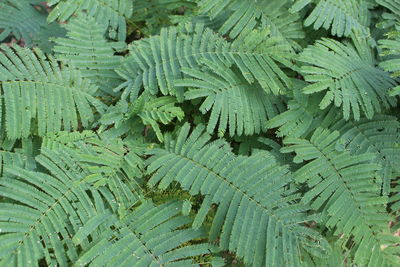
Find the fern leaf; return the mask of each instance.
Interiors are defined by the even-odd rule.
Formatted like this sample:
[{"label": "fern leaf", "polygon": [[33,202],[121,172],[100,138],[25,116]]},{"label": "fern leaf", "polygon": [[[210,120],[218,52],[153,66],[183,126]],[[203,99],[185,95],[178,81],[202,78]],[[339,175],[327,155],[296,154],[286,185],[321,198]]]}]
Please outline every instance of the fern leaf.
[{"label": "fern leaf", "polygon": [[368,27],[369,21],[368,4],[362,0],[322,0],[318,1],[310,0],[297,0],[291,8],[291,13],[296,13],[312,2],[316,2],[316,5],[304,22],[305,27],[313,24],[315,30],[322,28],[327,29],[331,29],[331,34],[340,37],[345,36],[349,36],[353,31],[358,32],[366,36],[369,32]]},{"label": "fern leaf", "polygon": [[5,116],[4,126],[9,139],[25,138],[36,131],[36,125],[33,120],[37,120],[37,131],[40,136],[50,132],[56,132],[62,129],[68,130],[77,129],[79,121],[84,127],[88,127],[94,118],[93,108],[102,113],[103,104],[92,96],[97,91],[97,87],[93,85],[87,80],[82,78],[79,72],[68,69],[61,69],[54,60],[45,57],[39,49],[30,50],[21,48],[17,46],[10,48],[6,46],[0,46],[4,52],[0,54],[0,85],[3,98],[2,111]]},{"label": "fern leaf", "polygon": [[193,88],[185,93],[185,98],[189,100],[200,98],[205,98],[199,110],[204,114],[211,111],[211,113],[207,127],[207,132],[212,133],[219,123],[218,132],[222,135],[229,129],[230,136],[236,135],[251,135],[260,133],[262,129],[262,124],[266,119],[271,118],[283,111],[283,105],[281,100],[272,94],[267,94],[261,87],[248,84],[246,80],[239,74],[237,74],[229,68],[230,66],[215,64],[210,61],[205,60],[203,61],[209,72],[189,69],[182,69],[183,73],[193,78],[189,79],[177,80],[174,84],[178,86]]},{"label": "fern leaf", "polygon": [[0,0],[0,29],[3,30],[0,34],[0,42],[7,38],[11,33],[17,40],[22,40],[28,46],[32,46],[33,42],[33,38],[41,31],[41,28],[45,26],[46,22],[46,17],[31,5],[34,4],[39,4],[39,1],[35,0],[20,0],[16,1],[8,0]]},{"label": "fern leaf", "polygon": [[[163,142],[164,138],[160,128],[159,123],[166,125],[171,123],[175,118],[180,122],[184,117],[184,113],[182,109],[176,105],[177,103],[176,98],[169,96],[157,97],[151,96],[147,94],[143,94],[131,107],[131,115],[136,114],[141,118],[143,125],[150,125],[156,134],[159,141]],[[137,105],[138,103],[141,107]]]},{"label": "fern leaf", "polygon": [[187,68],[198,69],[204,59],[216,62],[232,63],[236,65],[249,83],[259,82],[266,91],[278,94],[285,90],[291,82],[276,62],[291,65],[288,60],[291,56],[290,49],[285,45],[279,44],[276,39],[270,38],[263,32],[255,32],[247,39],[241,39],[229,44],[225,39],[200,24],[188,24],[185,29],[180,29],[179,34],[177,28],[162,29],[160,35],[138,41],[131,49],[130,55],[126,60],[124,67],[117,71],[124,77],[136,77],[126,84],[133,88],[140,81],[146,90],[154,94],[160,90],[163,95],[172,95],[177,97],[179,102],[183,100],[183,89],[174,87],[175,80],[182,78],[181,68]]},{"label": "fern leaf", "polygon": [[385,208],[388,198],[380,195],[380,181],[374,180],[375,172],[380,169],[380,165],[373,162],[375,157],[374,153],[352,155],[347,151],[339,152],[335,149],[339,136],[337,131],[331,132],[319,127],[314,133],[310,140],[291,138],[287,138],[283,141],[288,147],[283,148],[281,152],[296,152],[295,163],[307,161],[295,174],[296,180],[300,182],[306,182],[310,189],[304,195],[302,201],[310,204],[316,210],[324,209],[326,213],[325,226],[333,230],[335,235],[340,236],[344,245],[353,235],[356,249],[355,258],[356,262],[364,264],[368,262],[383,261],[392,262],[398,260],[398,255],[387,253],[379,248],[387,241],[385,237],[388,233],[387,226],[390,220]]},{"label": "fern leaf", "polygon": [[270,28],[272,37],[281,37],[295,47],[299,46],[292,40],[304,38],[304,34],[299,20],[300,16],[297,14],[290,14],[288,11],[288,5],[290,1],[286,0],[277,0],[267,1],[263,0],[259,1],[255,0],[245,0],[241,1],[237,0],[229,0],[219,1],[203,0],[199,2],[200,13],[208,15],[211,19],[223,17],[226,17],[224,22],[219,29],[219,32],[223,35],[229,34],[230,38],[236,38],[240,35],[246,35],[259,26],[265,28]]},{"label": "fern leaf", "polygon": [[109,29],[109,34],[111,38],[123,41],[126,39],[126,22],[125,20],[131,17],[133,9],[133,1],[129,0],[115,0],[111,1],[105,0],[51,0],[47,2],[49,6],[54,6],[47,19],[48,22],[52,22],[56,20],[65,21],[71,18],[72,16],[80,14],[84,11],[90,16],[94,17],[97,22],[101,24],[106,22],[110,28]]},{"label": "fern leaf", "polygon": [[400,171],[397,166],[400,159],[400,149],[398,144],[400,143],[400,125],[395,117],[383,115],[379,115],[370,120],[364,119],[357,122],[341,120],[329,127],[330,130],[336,130],[340,132],[341,136],[336,145],[336,149],[340,151],[349,151],[353,154],[358,155],[365,153],[375,153],[376,157],[374,161],[383,167],[379,173],[383,180],[383,190],[384,194],[389,193],[390,184],[392,179],[395,178]]},{"label": "fern leaf", "polygon": [[[184,228],[184,225],[189,223],[190,219],[179,215],[182,205],[180,202],[170,202],[157,207],[148,201],[138,207],[126,217],[119,219],[109,213],[102,216],[105,225],[105,229],[102,235],[92,241],[89,248],[83,252],[73,266],[84,266],[88,264],[92,266],[194,266],[201,266],[194,263],[192,257],[200,255],[209,254],[210,250],[214,250],[213,246],[206,243],[190,244],[191,240],[204,237],[204,232],[201,230],[195,230],[188,228]],[[93,218],[73,238],[75,244],[77,245],[86,240],[86,238],[102,221],[97,218]]]},{"label": "fern leaf", "polygon": [[[258,153],[254,156],[248,157],[234,155],[222,140],[209,143],[210,136],[204,132],[204,127],[199,126],[189,135],[190,126],[186,123],[182,128],[176,140],[166,139],[165,149],[156,149],[152,152],[153,156],[149,160],[148,171],[153,174],[148,183],[152,186],[158,185],[159,189],[165,189],[174,181],[179,182],[184,190],[188,190],[191,195],[196,195],[200,193],[205,196],[199,212],[203,211],[207,213],[213,203],[219,205],[210,231],[210,240],[219,240],[220,247],[234,252],[248,264],[252,266],[301,266],[301,261],[300,249],[307,249],[318,255],[326,253],[328,249],[324,240],[313,230],[302,225],[302,222],[312,219],[306,214],[307,207],[294,201],[298,196],[294,189],[285,189],[292,180],[291,175],[286,166],[280,166],[269,153]],[[195,221],[197,226],[201,224],[202,219],[196,217]]]},{"label": "fern leaf", "polygon": [[37,157],[37,161],[48,169],[52,175],[38,172],[34,172],[15,167],[5,169],[7,173],[13,175],[18,178],[1,177],[0,182],[0,196],[8,200],[0,203],[0,228],[2,232],[0,236],[0,266],[38,266],[38,262],[43,259],[49,265],[68,266],[69,261],[74,261],[78,255],[78,248],[72,243],[71,236],[90,218],[97,214],[96,207],[90,196],[99,194],[89,189],[86,185],[76,182],[81,180],[83,173],[78,169],[68,164],[68,157],[63,156],[64,160],[54,153],[48,153]]},{"label": "fern leaf", "polygon": [[[400,76],[400,70],[399,66],[400,58],[399,60],[400,50],[400,36],[399,31],[389,33],[389,39],[385,40],[380,40],[379,42],[380,48],[383,50],[382,55],[388,57],[380,63],[380,67],[382,67],[386,71],[392,73],[392,77],[396,77],[396,78]],[[400,86],[396,84],[389,93],[392,97],[400,94]]]},{"label": "fern leaf", "polygon": [[304,94],[311,94],[319,92],[326,91],[324,97],[320,102],[320,108],[325,109],[332,103],[338,107],[342,107],[344,119],[348,120],[352,112],[355,120],[359,120],[362,114],[369,119],[373,117],[374,113],[379,112],[383,109],[395,105],[396,100],[388,96],[387,92],[391,87],[395,85],[395,81],[384,71],[376,67],[368,51],[368,45],[364,42],[356,43],[357,49],[350,45],[345,45],[332,39],[323,38],[314,45],[306,48],[300,56],[299,60],[305,64],[302,68],[302,72],[305,76],[305,80],[312,83],[303,89]]},{"label": "fern leaf", "polygon": [[268,129],[277,128],[276,135],[279,137],[295,137],[293,138],[306,137],[318,127],[327,122],[336,121],[341,116],[336,108],[322,110],[319,108],[320,94],[308,95],[303,94],[301,90],[305,87],[306,83],[298,81],[294,82],[294,88],[291,94],[291,98],[287,104],[287,110],[267,121],[264,126]]},{"label": "fern leaf", "polygon": [[128,145],[118,138],[108,140],[100,137],[96,133],[89,131],[85,131],[81,133],[77,132],[67,133],[69,132],[60,132],[56,134],[50,134],[45,137],[42,143],[42,149],[50,149],[53,151],[66,153],[74,160],[76,165],[85,170],[85,176],[81,181],[96,188],[103,188],[105,185],[115,197],[121,207],[128,208],[136,204],[138,200],[142,198],[143,194],[141,186],[143,162],[135,148]]},{"label": "fern leaf", "polygon": [[117,86],[120,82],[118,74],[114,70],[119,67],[122,61],[122,56],[114,56],[115,53],[125,49],[125,44],[121,42],[107,42],[104,35],[107,29],[107,25],[98,23],[94,18],[82,15],[72,19],[64,27],[67,31],[67,38],[57,38],[53,50],[56,54],[56,58],[80,70],[84,78],[88,78],[93,82],[99,85],[102,90],[112,95],[111,89]]}]

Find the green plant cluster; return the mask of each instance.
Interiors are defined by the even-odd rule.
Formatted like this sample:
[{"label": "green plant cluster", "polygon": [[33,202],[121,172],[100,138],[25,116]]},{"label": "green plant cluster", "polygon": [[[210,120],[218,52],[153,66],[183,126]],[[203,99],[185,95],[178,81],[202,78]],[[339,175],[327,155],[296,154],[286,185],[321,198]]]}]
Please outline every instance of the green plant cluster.
[{"label": "green plant cluster", "polygon": [[0,0],[0,267],[62,266],[169,266],[342,267],[346,266],[391,267],[400,266],[400,128],[398,102],[400,93],[400,0],[48,0]]}]

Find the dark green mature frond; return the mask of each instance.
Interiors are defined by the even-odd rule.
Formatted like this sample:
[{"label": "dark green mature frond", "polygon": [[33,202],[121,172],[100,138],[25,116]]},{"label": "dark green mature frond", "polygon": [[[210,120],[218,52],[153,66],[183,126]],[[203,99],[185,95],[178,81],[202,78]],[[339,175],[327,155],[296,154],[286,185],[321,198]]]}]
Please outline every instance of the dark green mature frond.
[{"label": "dark green mature frond", "polygon": [[[385,40],[380,40],[379,43],[380,47],[383,51],[382,55],[388,57],[380,63],[380,67],[381,67],[388,72],[391,72],[393,77],[400,77],[400,32],[396,31],[388,34],[389,38]],[[389,92],[391,96],[400,95],[400,86],[396,84],[393,89]]]},{"label": "dark green mature frond", "polygon": [[49,132],[56,132],[62,129],[69,131],[78,128],[80,123],[86,128],[94,119],[94,109],[102,112],[103,104],[92,96],[98,88],[82,77],[78,71],[65,68],[60,68],[56,61],[50,57],[46,57],[39,49],[30,50],[14,46],[10,48],[6,46],[1,46],[0,63],[0,85],[2,97],[1,102],[1,111],[6,119],[2,123],[3,131],[6,130],[8,139],[25,138],[34,132],[41,136]]},{"label": "dark green mature frond", "polygon": [[42,143],[42,149],[50,149],[54,151],[61,151],[68,154],[74,160],[76,165],[86,172],[82,182],[92,185],[95,188],[101,188],[106,186],[120,204],[118,211],[122,212],[136,203],[138,199],[142,198],[143,194],[141,186],[142,182],[142,171],[144,163],[140,156],[140,152],[136,148],[125,143],[120,138],[110,139],[100,138],[96,133],[89,131],[83,131],[82,133],[76,132],[69,133],[65,132],[60,132],[56,134],[50,134],[45,137]]},{"label": "dark green mature frond", "polygon": [[290,82],[287,76],[276,63],[291,64],[288,60],[292,55],[287,45],[279,43],[279,39],[269,38],[266,32],[253,32],[246,38],[229,43],[221,36],[200,24],[188,24],[183,28],[172,28],[162,29],[160,35],[140,40],[131,47],[130,55],[126,60],[124,67],[117,71],[128,81],[120,87],[125,87],[129,90],[137,90],[138,86],[143,85],[145,89],[155,95],[160,89],[162,94],[176,96],[179,101],[183,101],[183,88],[175,88],[175,80],[182,78],[182,68],[199,69],[202,60],[206,59],[215,63],[222,62],[226,64],[233,64],[238,67],[245,78],[251,84],[256,81],[268,92],[279,94],[289,86]]},{"label": "dark green mature frond", "polygon": [[[124,217],[120,219],[109,212],[107,212],[91,219],[84,227],[79,230],[73,238],[74,243],[77,245],[87,242],[87,237],[100,226],[105,225],[102,229],[102,234],[89,243],[88,249],[83,251],[73,266],[172,266],[204,266],[195,263],[193,257],[210,253],[214,249],[213,246],[206,243],[190,243],[195,239],[204,238],[205,233],[201,230],[194,230],[184,226],[192,221],[187,217],[179,216],[182,206],[182,202],[170,202],[157,207],[153,205],[150,201],[146,201]],[[214,262],[217,264],[211,266],[222,266],[219,260]]]},{"label": "dark green mature frond", "polygon": [[292,40],[304,38],[304,33],[300,21],[300,16],[297,14],[290,14],[288,10],[291,0],[224,0],[220,1],[208,0],[201,0],[198,4],[200,8],[200,13],[208,15],[212,19],[221,17],[226,17],[224,22],[218,31],[223,35],[228,34],[231,38],[235,38],[241,35],[246,35],[259,26],[263,28],[270,28],[271,32],[271,36],[282,38],[295,47],[299,46]]},{"label": "dark green mature frond", "polygon": [[353,154],[358,155],[365,153],[374,153],[376,156],[374,162],[381,165],[382,168],[379,172],[380,176],[383,180],[383,190],[384,194],[388,194],[390,189],[390,184],[392,179],[399,175],[400,171],[398,164],[400,161],[400,124],[395,116],[377,115],[372,120],[362,119],[356,122],[351,120],[349,121],[340,120],[329,127],[330,130],[337,130],[342,134],[336,145],[336,149],[340,151],[349,151]]},{"label": "dark green mature frond", "polygon": [[199,126],[189,135],[190,126],[186,123],[181,130],[176,140],[166,139],[164,149],[156,149],[152,152],[153,156],[149,160],[148,172],[153,173],[148,183],[152,186],[158,185],[159,189],[165,189],[174,181],[179,182],[183,189],[188,190],[191,195],[203,194],[205,198],[192,225],[196,228],[201,225],[212,204],[218,205],[210,232],[210,240],[214,241],[218,239],[220,247],[234,252],[250,266],[303,266],[300,252],[303,248],[320,256],[324,255],[327,251],[326,241],[319,236],[315,231],[301,224],[313,218],[307,215],[308,207],[294,201],[299,197],[294,187],[288,188],[288,184],[292,181],[291,174],[286,166],[280,166],[272,155],[268,153],[258,153],[254,156],[235,156],[225,142],[221,140],[210,143],[210,136],[204,132],[204,127]]},{"label": "dark green mature frond", "polygon": [[34,8],[32,4],[39,4],[40,1],[36,0],[0,0],[0,42],[7,38],[11,33],[16,39],[21,40],[27,45],[30,46],[32,45],[32,39],[39,33],[41,29],[46,23],[46,18],[45,13],[41,13],[36,9]]},{"label": "dark green mature frond", "polygon": [[239,135],[251,135],[260,133],[262,130],[262,123],[266,120],[275,116],[284,110],[283,101],[273,94],[268,94],[257,84],[249,84],[242,75],[231,70],[229,65],[216,64],[207,60],[203,60],[208,71],[200,70],[193,70],[187,67],[181,70],[191,78],[176,81],[175,86],[189,87],[190,90],[185,93],[185,99],[205,98],[199,110],[204,114],[211,112],[207,127],[208,133],[213,133],[218,123],[218,133],[223,136],[228,129],[230,136]]},{"label": "dark green mature frond", "polygon": [[312,3],[316,3],[316,5],[309,16],[305,19],[304,24],[305,26],[309,26],[313,24],[315,30],[322,28],[327,29],[331,29],[331,34],[339,37],[348,36],[354,31],[367,35],[369,32],[368,25],[369,27],[369,17],[368,4],[362,0],[297,0],[293,5],[291,9],[291,13],[297,13],[309,4]]},{"label": "dark green mature frond", "polygon": [[102,90],[109,93],[113,93],[111,89],[120,84],[120,77],[114,70],[120,66],[122,60],[122,56],[116,56],[115,53],[124,49],[127,45],[122,42],[109,42],[105,39],[105,35],[108,25],[103,22],[99,23],[93,18],[85,15],[80,15],[79,17],[71,19],[68,23],[63,25],[67,32],[67,38],[57,38],[53,50],[56,54],[56,58],[75,68],[79,69],[83,77],[89,79],[93,82],[99,85]]},{"label": "dark green mature frond", "polygon": [[84,177],[85,173],[71,163],[71,159],[65,154],[63,155],[47,152],[35,159],[50,172],[51,176],[45,173],[28,171],[17,167],[6,168],[5,172],[15,176],[11,178],[5,177],[0,178],[0,196],[7,200],[0,203],[0,266],[39,266],[39,261],[44,260],[48,265],[69,266],[70,262],[74,262],[78,256],[78,248],[72,243],[72,236],[91,218],[97,215],[97,211],[102,212],[102,206],[95,203],[94,198],[100,201],[101,197],[97,192],[92,190],[85,184],[80,182]]},{"label": "dark green mature frond", "polygon": [[304,75],[305,80],[312,83],[303,89],[304,94],[311,94],[323,91],[327,91],[320,103],[320,108],[324,109],[333,103],[338,107],[342,107],[344,119],[348,120],[352,113],[355,120],[359,120],[362,115],[370,119],[375,113],[380,112],[383,108],[387,108],[395,105],[396,99],[388,96],[387,91],[395,85],[395,81],[384,71],[376,67],[368,44],[359,39],[355,39],[355,48],[349,44],[345,45],[335,40],[324,38],[315,44],[305,49],[298,59],[305,64],[300,70]]},{"label": "dark green mature frond", "polygon": [[381,249],[381,245],[395,244],[396,237],[390,238],[388,226],[390,219],[385,209],[388,199],[380,194],[381,190],[380,181],[376,179],[375,173],[380,169],[380,165],[374,162],[374,153],[351,155],[349,151],[338,152],[335,148],[340,136],[338,131],[331,132],[319,127],[314,133],[310,140],[291,138],[287,138],[283,141],[288,147],[282,149],[282,152],[296,152],[295,163],[308,162],[294,173],[296,180],[301,183],[305,182],[310,188],[304,195],[302,201],[310,204],[316,210],[325,210],[326,216],[324,223],[326,227],[333,230],[335,235],[340,236],[343,244],[353,237],[355,244],[356,252],[355,256],[356,262],[364,264],[368,262],[371,266],[387,266],[384,264],[398,262],[400,254],[396,251],[392,254]]},{"label": "dark green mature frond", "polygon": [[291,92],[291,98],[287,104],[287,110],[267,121],[264,126],[268,129],[278,128],[275,134],[279,137],[306,137],[311,133],[325,121],[336,121],[338,117],[338,110],[334,108],[322,110],[319,107],[319,102],[321,98],[320,94],[310,95],[304,95],[301,91],[307,84],[302,81],[295,80],[294,84],[295,88]]},{"label": "dark green mature frond", "polygon": [[53,6],[53,9],[47,18],[48,23],[56,20],[65,21],[76,15],[81,14],[83,10],[90,16],[94,17],[99,24],[106,23],[109,27],[109,34],[111,38],[115,38],[123,42],[126,38],[126,19],[130,18],[132,14],[134,1],[130,0],[54,0],[47,1],[48,5]]}]

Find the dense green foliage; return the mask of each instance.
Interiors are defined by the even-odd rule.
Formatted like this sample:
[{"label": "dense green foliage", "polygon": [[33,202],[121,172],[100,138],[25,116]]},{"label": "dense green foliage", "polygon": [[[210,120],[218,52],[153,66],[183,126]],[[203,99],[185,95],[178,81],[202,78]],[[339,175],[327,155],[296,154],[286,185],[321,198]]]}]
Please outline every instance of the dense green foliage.
[{"label": "dense green foliage", "polygon": [[344,266],[394,267],[400,265],[400,127],[398,103],[400,92],[400,0],[49,0],[0,0],[0,266],[263,266],[267,267]]}]

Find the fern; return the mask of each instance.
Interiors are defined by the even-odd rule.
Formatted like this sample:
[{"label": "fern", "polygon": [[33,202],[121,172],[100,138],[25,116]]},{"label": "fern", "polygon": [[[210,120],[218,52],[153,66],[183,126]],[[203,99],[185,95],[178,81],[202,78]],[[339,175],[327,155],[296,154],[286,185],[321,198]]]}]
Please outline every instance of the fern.
[{"label": "fern", "polygon": [[297,164],[307,160],[309,162],[296,171],[295,176],[298,183],[306,182],[311,189],[304,194],[302,202],[310,203],[314,210],[324,209],[327,217],[325,225],[333,230],[335,235],[341,235],[344,244],[352,235],[356,244],[356,261],[365,263],[369,262],[371,266],[380,266],[386,262],[396,263],[399,259],[399,255],[381,250],[380,245],[384,244],[390,240],[394,246],[398,239],[389,237],[387,227],[389,217],[384,210],[388,200],[380,195],[380,181],[375,181],[374,176],[376,171],[380,170],[380,164],[370,163],[376,155],[366,153],[353,156],[347,151],[339,152],[334,149],[339,136],[339,132],[330,132],[319,127],[309,140],[290,138],[283,140],[287,146],[281,150],[285,153],[295,151],[297,156],[293,159]]},{"label": "fern", "polygon": [[0,0],[0,266],[177,266],[338,267],[343,266],[396,267],[400,261],[400,168],[400,124],[398,118],[400,0],[49,0]]},{"label": "fern", "polygon": [[114,70],[119,67],[122,60],[122,56],[114,56],[115,53],[125,49],[125,44],[121,42],[107,42],[104,35],[108,25],[99,24],[92,18],[88,16],[81,16],[73,19],[69,23],[64,26],[68,32],[67,35],[68,38],[57,38],[55,41],[56,44],[53,49],[58,59],[80,70],[84,78],[88,78],[93,82],[99,85],[102,90],[112,94],[111,88],[116,87],[119,83],[119,77]]},{"label": "fern", "polygon": [[219,32],[224,35],[228,33],[231,38],[235,38],[241,35],[246,35],[259,26],[264,27],[269,27],[273,37],[279,37],[283,38],[295,47],[299,45],[291,41],[294,39],[300,39],[305,37],[297,14],[290,14],[288,11],[288,5],[290,1],[286,0],[279,1],[279,0],[268,1],[246,0],[242,1],[232,0],[217,1],[205,0],[199,1],[200,12],[207,15],[212,19],[217,18],[220,16],[225,16],[224,13],[227,13],[226,19],[219,29]]},{"label": "fern", "polygon": [[[151,202],[145,202],[124,218],[120,219],[109,213],[105,213],[91,219],[86,226],[80,229],[73,238],[74,243],[78,245],[84,243],[89,235],[100,226],[104,225],[102,234],[90,242],[91,247],[84,251],[73,266],[84,266],[90,263],[93,266],[130,266],[134,265],[141,266],[201,266],[194,263],[190,258],[197,255],[208,254],[213,247],[212,245],[202,243],[185,245],[186,243],[204,236],[204,232],[182,227],[190,222],[189,218],[181,216],[177,216],[180,212],[182,204],[178,202],[167,203],[156,208]],[[215,267],[220,264],[214,264]]]},{"label": "fern", "polygon": [[307,85],[303,82],[297,81],[294,89],[292,92],[291,98],[288,102],[287,106],[287,110],[274,117],[265,123],[265,129],[279,128],[276,132],[278,137],[283,137],[287,136],[292,137],[305,137],[309,135],[320,125],[327,121],[329,122],[337,120],[337,114],[338,110],[334,108],[322,110],[319,107],[319,102],[321,98],[321,94],[307,95],[303,94],[302,89]]},{"label": "fern", "polygon": [[400,135],[399,135],[400,125],[396,118],[391,116],[379,115],[370,120],[363,119],[357,122],[340,120],[330,127],[331,130],[338,130],[341,134],[340,138],[337,142],[336,147],[337,150],[342,151],[347,150],[356,155],[364,153],[375,153],[376,157],[374,161],[382,166],[379,177],[380,176],[383,180],[382,190],[386,195],[389,191],[391,180],[395,178],[399,172],[397,165],[400,154],[400,148],[398,147]]},{"label": "fern", "polygon": [[48,1],[49,6],[54,6],[54,8],[50,13],[47,19],[48,22],[52,22],[56,20],[66,21],[74,15],[80,14],[82,11],[86,11],[89,15],[94,17],[98,23],[106,22],[106,24],[110,26],[109,33],[110,37],[122,41],[126,40],[126,23],[125,19],[130,18],[133,8],[133,1],[127,0],[105,1],[107,0],[52,0]]},{"label": "fern", "polygon": [[[149,160],[148,172],[154,173],[149,181],[150,186],[158,185],[159,189],[165,189],[175,180],[192,195],[203,194],[205,198],[194,221],[194,227],[199,227],[213,202],[219,206],[210,231],[210,240],[219,239],[220,247],[235,252],[249,264],[255,266],[300,266],[302,261],[299,252],[302,248],[318,254],[324,254],[328,250],[324,240],[311,229],[303,226],[303,222],[312,219],[306,213],[308,207],[295,202],[298,197],[296,193],[296,188],[284,189],[292,180],[291,175],[286,167],[278,165],[275,159],[267,153],[262,154],[252,157],[236,157],[222,141],[209,143],[210,135],[203,133],[204,127],[198,127],[189,135],[190,126],[186,124],[180,132],[176,140],[166,140],[165,149],[158,149],[151,153],[155,155]],[[269,190],[260,190],[262,187]]]},{"label": "fern", "polygon": [[155,36],[137,42],[126,61],[124,68],[118,71],[124,77],[136,77],[135,79],[129,78],[125,85],[128,91],[138,86],[143,85],[145,89],[154,94],[160,90],[163,95],[175,95],[179,101],[183,100],[183,89],[174,87],[175,80],[183,77],[181,71],[182,67],[199,68],[202,58],[215,62],[232,62],[238,67],[249,83],[259,82],[266,91],[278,94],[285,90],[291,82],[275,62],[279,62],[289,65],[290,52],[287,46],[279,44],[276,39],[265,37],[266,32],[254,32],[251,39],[241,39],[232,43],[228,43],[220,36],[199,24],[189,24],[183,29],[171,28],[162,30],[159,36]]},{"label": "fern", "polygon": [[306,48],[300,56],[299,60],[305,64],[302,68],[306,81],[313,82],[302,90],[306,94],[311,94],[323,91],[327,91],[320,102],[320,108],[325,109],[332,103],[338,107],[342,107],[344,117],[347,121],[352,113],[355,120],[359,120],[362,115],[370,119],[373,117],[374,113],[379,112],[383,109],[395,105],[396,100],[388,96],[387,91],[396,83],[392,78],[376,66],[365,42],[356,40],[356,48],[349,44],[348,46],[332,39],[328,39],[324,38],[312,46]]},{"label": "fern", "polygon": [[[398,60],[399,62],[398,56],[400,52],[399,48],[399,33],[398,31],[390,33],[389,35],[390,39],[384,40],[380,40],[379,45],[380,43],[380,47],[383,51],[382,55],[383,54],[384,56],[388,56],[384,62],[383,60],[380,64],[380,68],[381,67],[386,70],[386,71],[391,72],[393,77],[398,77],[400,74],[400,70],[398,66]],[[400,92],[400,86],[396,85],[392,89],[389,93],[390,95],[394,96],[399,94]]]},{"label": "fern", "polygon": [[368,5],[367,1],[361,0],[322,0],[318,1],[310,0],[297,0],[291,8],[291,12],[294,13],[298,12],[312,2],[316,2],[316,5],[309,16],[305,19],[304,24],[305,26],[309,26],[313,24],[314,29],[319,29],[322,27],[326,29],[331,29],[331,34],[340,37],[345,36],[349,36],[353,31],[358,32],[364,35],[368,34],[368,27],[369,22],[368,9]]},{"label": "fern", "polygon": [[38,10],[34,8],[34,4],[38,5],[40,1],[34,0],[22,0],[18,1],[6,0],[1,0],[0,3],[1,16],[0,17],[0,30],[4,30],[0,34],[0,42],[7,38],[11,33],[17,40],[22,40],[29,46],[31,46],[33,42],[33,38],[40,33],[41,29],[45,26],[46,22],[46,16],[42,13],[38,12]]},{"label": "fern", "polygon": [[283,107],[281,100],[272,94],[268,95],[261,87],[255,88],[246,82],[244,78],[239,76],[229,69],[230,66],[214,64],[213,62],[204,60],[205,65],[212,74],[202,72],[197,70],[183,69],[182,72],[193,78],[176,81],[174,85],[193,88],[185,93],[185,99],[195,99],[201,97],[206,97],[199,110],[204,114],[210,110],[211,114],[208,122],[207,129],[209,133],[213,132],[219,120],[218,132],[223,135],[227,131],[228,125],[230,136],[243,134],[250,135],[261,132],[262,126],[262,122],[267,118],[275,117]]},{"label": "fern", "polygon": [[[61,69],[52,58],[47,59],[40,50],[35,50],[23,49],[16,46],[9,48],[3,45],[1,49],[6,52],[2,54],[0,60],[0,80],[2,93],[3,97],[2,110],[5,114],[5,122],[3,122],[8,138],[12,139],[28,137],[35,126],[31,120],[37,120],[37,134],[42,135],[48,132],[55,132],[62,129],[69,130],[78,128],[78,115],[83,126],[87,127],[94,119],[92,107],[100,111],[103,109],[103,104],[92,96],[97,90],[97,87],[91,84],[89,80],[83,79],[79,72],[67,69]],[[38,99],[47,100],[39,104]]]}]

